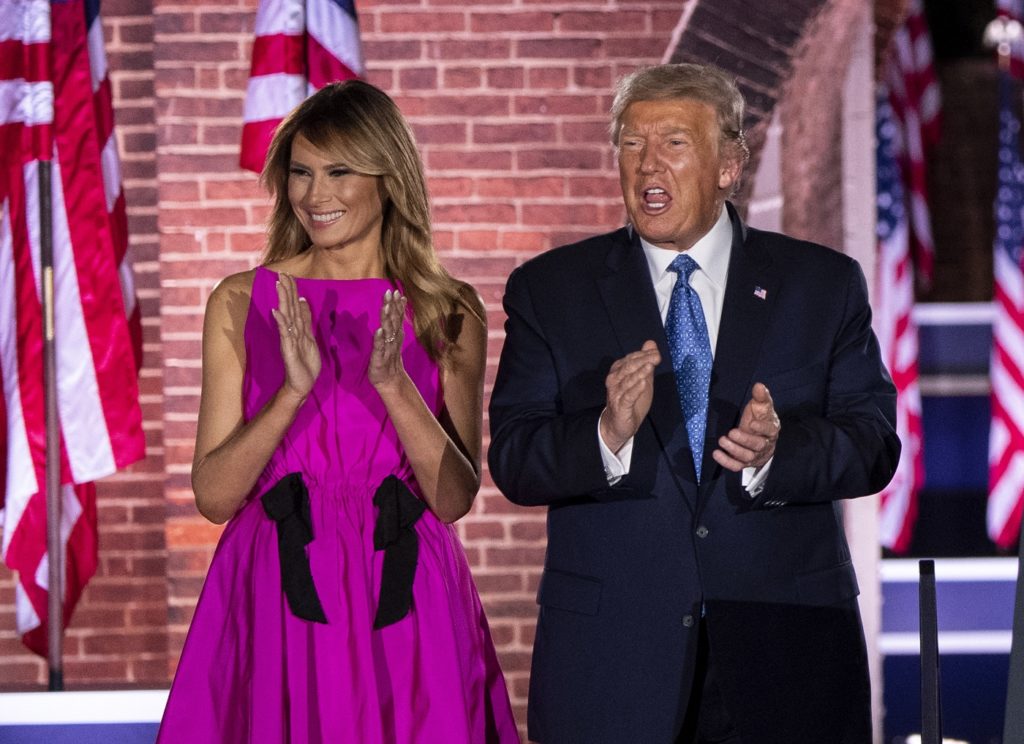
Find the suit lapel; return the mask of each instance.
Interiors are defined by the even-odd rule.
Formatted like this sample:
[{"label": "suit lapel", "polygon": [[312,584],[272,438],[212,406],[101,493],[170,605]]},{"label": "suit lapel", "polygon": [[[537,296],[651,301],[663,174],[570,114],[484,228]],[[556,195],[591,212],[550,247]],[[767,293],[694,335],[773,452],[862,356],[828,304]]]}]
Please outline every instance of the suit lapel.
[{"label": "suit lapel", "polygon": [[[686,447],[685,432],[667,341],[647,263],[637,235],[630,229],[624,229],[613,236],[614,243],[608,255],[608,274],[597,281],[599,289],[623,355],[640,349],[646,340],[655,340],[663,358],[655,371],[653,404],[647,418],[652,426],[659,445],[669,460],[671,473],[681,491],[689,496],[694,493],[695,472],[691,458],[674,457],[680,446]],[[681,472],[678,464],[684,460],[689,464],[689,470]],[[683,476],[690,482],[685,488]],[[672,441],[679,437],[684,437],[678,442]]]},{"label": "suit lapel", "polygon": [[777,295],[781,278],[772,267],[770,257],[748,238],[747,231],[731,204],[727,205],[733,228],[733,240],[722,314],[716,348],[710,388],[706,443],[702,470],[709,476],[703,480],[702,487],[712,482],[720,469],[711,456],[719,438],[736,425],[742,406],[748,398],[752,379]]}]

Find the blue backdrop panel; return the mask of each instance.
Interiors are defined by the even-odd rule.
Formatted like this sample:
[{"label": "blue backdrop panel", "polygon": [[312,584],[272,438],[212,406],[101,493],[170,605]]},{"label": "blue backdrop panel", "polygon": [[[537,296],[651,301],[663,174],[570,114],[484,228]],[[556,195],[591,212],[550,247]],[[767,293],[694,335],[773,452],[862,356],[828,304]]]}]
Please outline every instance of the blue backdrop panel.
[{"label": "blue backdrop panel", "polygon": [[[1001,741],[1009,662],[1008,656],[997,654],[964,655],[943,653],[940,661],[942,717],[942,731],[944,738],[956,738],[976,744],[997,744]],[[920,665],[919,656],[886,656],[883,668],[885,683],[884,695],[885,712],[884,729],[886,742],[921,731],[920,688]]]},{"label": "blue backdrop panel", "polygon": [[112,723],[106,724],[18,725],[6,726],[0,724],[0,744],[151,744],[155,741],[159,723]]}]

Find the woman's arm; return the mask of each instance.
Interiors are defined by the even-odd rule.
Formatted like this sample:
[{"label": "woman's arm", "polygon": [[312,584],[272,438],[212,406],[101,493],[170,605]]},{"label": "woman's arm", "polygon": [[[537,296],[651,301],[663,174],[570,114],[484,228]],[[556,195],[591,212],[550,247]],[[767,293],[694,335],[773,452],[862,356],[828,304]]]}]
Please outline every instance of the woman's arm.
[{"label": "woman's arm", "polygon": [[383,400],[429,507],[439,519],[450,524],[469,512],[480,485],[482,438],[483,384],[486,359],[486,326],[482,304],[474,294],[471,301],[478,305],[479,319],[463,308],[449,319],[457,331],[449,366],[443,369],[444,407],[437,418],[433,415],[406,371],[401,361],[402,329],[406,300],[396,293],[385,296],[381,312],[381,327],[375,335],[369,377]]},{"label": "woman's arm", "polygon": [[282,386],[252,420],[243,424],[242,387],[245,364],[244,327],[251,296],[253,272],[246,272],[229,277],[219,284],[209,298],[204,322],[202,388],[192,475],[192,485],[199,511],[210,521],[219,524],[232,517],[254,485],[306,398],[320,369],[319,352],[312,337],[310,313],[307,303],[297,296],[294,280],[282,273],[278,288],[279,308],[273,311],[282,340],[281,347],[286,373]]}]

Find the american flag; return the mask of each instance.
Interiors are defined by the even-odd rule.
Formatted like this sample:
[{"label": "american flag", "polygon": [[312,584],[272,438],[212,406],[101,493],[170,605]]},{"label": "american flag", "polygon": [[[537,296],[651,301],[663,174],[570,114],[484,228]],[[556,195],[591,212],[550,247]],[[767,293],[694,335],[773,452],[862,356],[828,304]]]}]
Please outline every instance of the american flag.
[{"label": "american flag", "polygon": [[941,97],[932,62],[931,42],[921,0],[910,0],[906,20],[892,38],[884,76],[899,134],[894,137],[896,156],[901,168],[909,202],[908,225],[913,260],[918,279],[925,285],[931,284],[934,257],[934,245],[928,208],[925,154],[939,139]]},{"label": "american flag", "polygon": [[989,443],[989,492],[987,523],[989,536],[1001,548],[1010,549],[1016,546],[1019,532],[1024,484],[1024,337],[1024,216],[1024,168],[1019,149],[1019,121],[1014,113],[1010,78],[1000,74],[1000,114],[997,193],[994,208],[996,230],[993,248],[995,307],[993,326],[993,347],[991,360],[992,416]]},{"label": "american flag", "polygon": [[897,431],[903,444],[900,462],[894,478],[881,495],[880,538],[882,545],[900,554],[910,547],[917,510],[917,495],[924,482],[924,465],[920,393],[918,381],[918,332],[912,317],[915,277],[925,286],[931,281],[934,253],[927,198],[925,153],[939,138],[940,96],[932,65],[930,39],[920,0],[910,0],[906,22],[894,32],[876,105],[877,148],[876,152],[878,259],[874,323],[885,360],[897,390]]},{"label": "american flag", "polygon": [[240,164],[245,169],[260,172],[275,128],[286,115],[309,95],[328,83],[361,77],[364,71],[354,0],[261,0],[257,10],[251,68],[244,109]]},{"label": "american flag", "polygon": [[[1024,79],[1024,36],[1010,43],[1009,71],[1011,75],[1019,79]],[[1014,20],[1024,23],[1024,0],[997,0],[996,7],[998,17]]]},{"label": "american flag", "polygon": [[84,0],[87,45],[96,124],[94,130],[101,152],[101,162],[105,197],[123,302],[128,322],[136,370],[142,367],[142,335],[141,312],[136,295],[128,233],[126,203],[122,183],[120,162],[114,128],[113,96],[105,52],[102,20],[100,16],[100,0]]},{"label": "american flag", "polygon": [[917,493],[924,481],[921,411],[921,399],[918,384],[918,333],[912,317],[914,298],[914,272],[910,249],[906,201],[901,168],[898,163],[896,141],[899,131],[888,96],[882,88],[876,104],[876,133],[877,221],[878,255],[874,324],[885,361],[897,389],[897,432],[903,445],[895,477],[881,494],[880,537],[882,545],[898,553],[909,549],[917,511]]},{"label": "american flag", "polygon": [[83,588],[97,565],[95,481],[143,457],[144,447],[133,346],[124,297],[134,300],[126,254],[124,207],[117,164],[98,4],[95,0],[0,0],[0,144],[6,156],[0,169],[0,376],[4,389],[0,441],[5,445],[0,467],[1,557],[16,574],[16,623],[25,645],[44,656],[46,652],[48,569],[46,535],[42,277],[40,253],[39,161],[52,161],[52,222],[57,391],[61,447],[62,539],[65,545],[64,624],[68,621]]}]

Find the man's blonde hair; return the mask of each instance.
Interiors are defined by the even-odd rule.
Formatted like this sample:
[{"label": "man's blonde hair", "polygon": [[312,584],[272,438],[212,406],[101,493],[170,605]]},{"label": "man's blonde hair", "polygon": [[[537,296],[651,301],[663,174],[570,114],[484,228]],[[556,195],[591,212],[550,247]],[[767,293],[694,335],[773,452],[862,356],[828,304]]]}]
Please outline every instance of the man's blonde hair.
[{"label": "man's blonde hair", "polygon": [[720,144],[726,154],[742,163],[750,157],[743,129],[744,98],[733,80],[717,67],[690,63],[679,63],[643,67],[618,80],[611,109],[610,135],[613,145],[618,146],[624,113],[630,104],[640,101],[679,99],[693,99],[711,105],[716,111],[720,132]]}]

